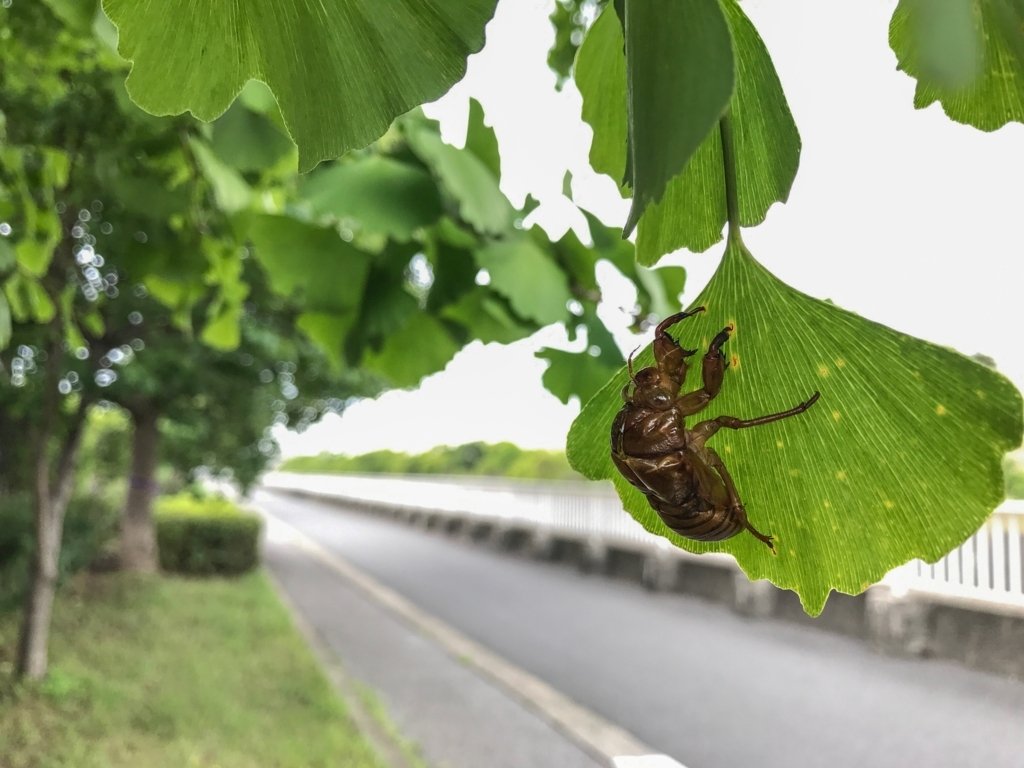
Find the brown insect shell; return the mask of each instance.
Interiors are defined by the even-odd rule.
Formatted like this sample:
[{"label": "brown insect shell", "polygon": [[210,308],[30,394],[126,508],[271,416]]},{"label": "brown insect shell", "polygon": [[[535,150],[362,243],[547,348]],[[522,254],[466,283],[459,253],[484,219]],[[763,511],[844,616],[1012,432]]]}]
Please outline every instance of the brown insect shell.
[{"label": "brown insect shell", "polygon": [[635,457],[656,456],[682,448],[686,443],[685,420],[676,407],[678,386],[671,378],[659,374],[656,368],[648,368],[638,373],[635,378],[637,386],[618,413],[612,424],[612,445],[625,455]]}]

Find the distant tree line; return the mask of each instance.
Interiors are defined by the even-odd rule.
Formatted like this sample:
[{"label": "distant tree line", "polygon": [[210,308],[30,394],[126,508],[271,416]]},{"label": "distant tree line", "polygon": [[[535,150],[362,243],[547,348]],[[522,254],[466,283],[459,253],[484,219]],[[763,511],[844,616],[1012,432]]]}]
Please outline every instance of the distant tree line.
[{"label": "distant tree line", "polygon": [[508,442],[493,443],[473,442],[457,446],[439,446],[422,453],[411,455],[406,453],[384,450],[353,456],[325,453],[288,459],[281,464],[280,471],[329,474],[344,473],[444,474],[549,479],[579,479],[579,475],[568,464],[564,452],[549,450],[526,450]]},{"label": "distant tree line", "polygon": [[[313,456],[295,457],[284,461],[279,467],[281,471],[330,474],[343,473],[450,474],[547,479],[579,479],[579,475],[568,464],[564,452],[544,450],[525,450],[507,442],[493,444],[473,442],[458,446],[438,446],[426,452],[411,455],[406,453],[387,450],[376,451],[354,456],[326,453]],[[1007,498],[1024,500],[1024,449],[1008,454],[1004,462],[1004,470]]]}]

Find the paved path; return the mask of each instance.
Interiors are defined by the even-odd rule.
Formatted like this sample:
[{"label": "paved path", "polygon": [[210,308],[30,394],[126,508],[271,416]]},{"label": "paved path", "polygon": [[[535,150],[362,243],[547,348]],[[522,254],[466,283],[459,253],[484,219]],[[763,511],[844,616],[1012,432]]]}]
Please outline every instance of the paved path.
[{"label": "paved path", "polygon": [[[743,619],[716,605],[677,595],[652,595],[630,584],[579,575],[568,568],[531,562],[322,503],[263,492],[256,497],[260,505],[429,612],[690,768],[899,767],[903,766],[1013,768],[1024,766],[1024,685],[940,661],[900,660],[874,655],[857,641],[778,621]],[[377,688],[382,679],[394,689],[413,685],[426,707],[449,695],[437,721],[451,717],[452,740],[479,735],[480,748],[516,749],[516,737],[482,705],[456,706],[465,693],[448,679],[449,671],[436,652],[419,649],[404,658],[402,671],[383,669],[393,655],[423,641],[407,638],[395,644],[385,640],[352,655],[352,640],[337,645],[353,673]],[[289,574],[287,564],[271,561],[288,590],[328,636],[365,619],[372,606],[351,607],[352,596],[326,574]],[[475,765],[481,768],[586,765],[583,754],[571,759],[528,747],[508,763],[495,751]],[[396,711],[400,728],[411,728],[416,712]],[[476,690],[479,680],[464,684]]]},{"label": "paved path", "polygon": [[495,684],[489,682],[394,615],[291,539],[289,532],[271,522],[265,544],[265,562],[308,627],[317,635],[321,648],[337,657],[348,675],[379,698],[400,735],[417,748],[431,768],[525,768],[545,766],[572,768],[606,768]]}]

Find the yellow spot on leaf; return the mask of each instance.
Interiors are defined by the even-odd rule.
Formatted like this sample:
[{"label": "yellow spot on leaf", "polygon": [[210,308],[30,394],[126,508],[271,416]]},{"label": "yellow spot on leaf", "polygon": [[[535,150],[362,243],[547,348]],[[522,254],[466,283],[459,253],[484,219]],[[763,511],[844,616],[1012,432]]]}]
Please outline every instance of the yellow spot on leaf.
[{"label": "yellow spot on leaf", "polygon": [[730,366],[735,369],[740,366],[740,359],[738,354],[733,353],[730,358]]},{"label": "yellow spot on leaf", "polygon": [[838,368],[843,368],[846,366],[846,362],[844,358],[840,358],[836,359],[835,363]]},{"label": "yellow spot on leaf", "polygon": [[845,471],[841,470],[837,472],[836,471],[835,476],[837,480],[844,481],[847,479],[847,475]]},{"label": "yellow spot on leaf", "polygon": [[725,453],[729,454],[733,453],[732,452],[731,446],[727,445],[724,448]]},{"label": "yellow spot on leaf", "polygon": [[791,548],[788,549],[788,554],[793,555],[797,554],[796,553],[795,549]]},{"label": "yellow spot on leaf", "polygon": [[776,447],[780,449],[784,447],[784,444],[782,440],[777,440],[776,443]]},{"label": "yellow spot on leaf", "polygon": [[826,365],[820,364],[818,368],[818,373],[821,378],[826,378],[830,375],[830,371]]},{"label": "yellow spot on leaf", "polygon": [[793,477],[799,476],[800,475],[800,471],[799,469],[791,468],[789,471],[789,475]]},{"label": "yellow spot on leaf", "polygon": [[935,409],[936,415],[943,416],[947,414],[947,410],[944,405],[938,404]]},{"label": "yellow spot on leaf", "polygon": [[823,507],[826,509],[831,509],[832,506],[830,501],[826,498],[823,502]]},{"label": "yellow spot on leaf", "polygon": [[866,581],[861,583],[860,587],[862,591],[866,590],[871,586],[871,582]]},{"label": "yellow spot on leaf", "polygon": [[975,390],[975,392],[976,396],[980,399],[985,399],[986,395],[984,391],[979,389],[980,390]]},{"label": "yellow spot on leaf", "polygon": [[883,504],[886,509],[893,509],[895,506],[894,502],[888,499],[884,500]]},{"label": "yellow spot on leaf", "polygon": [[833,410],[831,415],[832,415],[833,420],[837,422],[841,419],[841,413],[837,410]]}]

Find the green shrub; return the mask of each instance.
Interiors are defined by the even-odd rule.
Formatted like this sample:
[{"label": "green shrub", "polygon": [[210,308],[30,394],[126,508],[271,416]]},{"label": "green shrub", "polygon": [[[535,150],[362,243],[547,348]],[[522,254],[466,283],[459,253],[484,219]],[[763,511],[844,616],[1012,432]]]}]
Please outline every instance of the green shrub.
[{"label": "green shrub", "polygon": [[[61,582],[90,564],[107,544],[116,537],[119,512],[119,500],[110,493],[99,496],[80,496],[73,498],[66,513],[59,567],[59,578]],[[24,596],[28,581],[28,571],[35,539],[32,499],[29,493],[17,493],[0,497],[0,612],[16,607]]]},{"label": "green shrub", "polygon": [[218,496],[199,498],[187,493],[159,498],[154,506],[160,567],[165,571],[194,575],[235,575],[251,570],[259,564],[259,540],[261,521],[256,515],[242,510],[228,500]]}]

